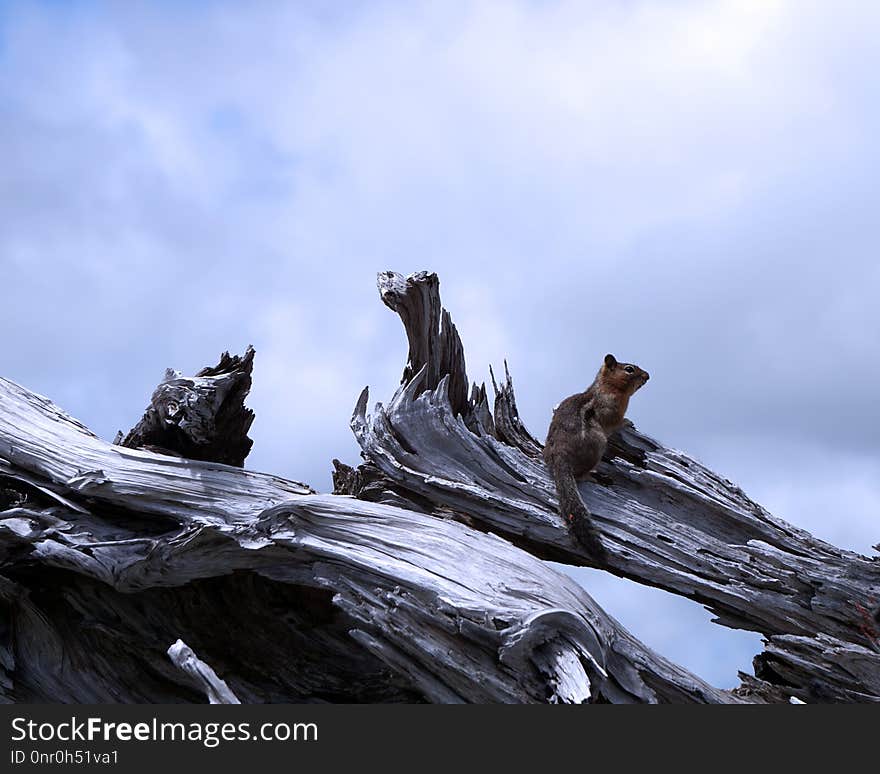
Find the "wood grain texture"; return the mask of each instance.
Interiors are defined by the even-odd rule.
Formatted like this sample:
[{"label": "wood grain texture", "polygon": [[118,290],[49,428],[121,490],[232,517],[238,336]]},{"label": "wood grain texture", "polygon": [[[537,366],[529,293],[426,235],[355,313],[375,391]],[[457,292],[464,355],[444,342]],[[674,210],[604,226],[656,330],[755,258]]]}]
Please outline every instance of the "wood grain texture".
[{"label": "wood grain texture", "polygon": [[4,699],[18,701],[169,701],[198,700],[190,679],[166,661],[165,650],[180,637],[191,644],[241,701],[310,701],[323,700],[485,702],[670,701],[726,702],[739,701],[651,652],[602,611],[573,580],[505,540],[429,514],[343,496],[311,494],[305,485],[232,467],[106,444],[49,402],[6,380],[0,380],[0,477],[21,499],[0,513],[0,557],[4,582],[2,600],[10,627],[4,633]]},{"label": "wood grain texture", "polygon": [[47,399],[0,378],[0,701],[170,702],[238,699],[242,702],[697,702],[878,701],[880,660],[875,614],[880,587],[878,561],[833,547],[772,516],[729,481],[630,427],[616,436],[595,478],[581,488],[609,550],[611,572],[700,601],[725,625],[761,631],[768,643],[737,691],[721,691],[647,648],[604,612],[583,588],[543,560],[589,564],[556,514],[555,494],[540,457],[541,445],[521,421],[508,368],[491,402],[485,385],[468,385],[462,342],[440,300],[437,276],[423,272],[406,278],[388,271],[379,276],[380,297],[403,320],[411,348],[400,388],[390,400],[368,412],[366,389],[357,402],[351,423],[366,460],[357,468],[335,460],[334,495],[318,495],[308,485],[243,469],[252,414],[244,406],[253,364],[253,350],[190,377],[169,375],[125,445],[107,444]]},{"label": "wood grain texture", "polygon": [[[876,611],[880,600],[880,561],[832,546],[771,515],[733,484],[682,452],[669,449],[630,425],[615,436],[593,481],[579,487],[610,554],[609,568],[612,573],[700,601],[725,625],[756,631],[773,638],[760,663],[774,664],[796,659],[793,636],[814,640],[816,658],[831,647],[880,668],[877,633],[864,611]],[[500,534],[535,555],[573,564],[590,565],[590,558],[572,538],[557,514],[556,492],[540,457],[541,443],[526,429],[517,412],[513,384],[505,363],[505,380],[496,387],[491,423],[481,388],[474,386],[470,405],[457,411],[447,395],[450,380],[467,381],[466,373],[442,374],[436,385],[426,382],[427,363],[412,360],[412,352],[424,352],[431,362],[451,362],[443,353],[451,344],[431,328],[428,340],[413,348],[401,387],[389,402],[367,413],[368,393],[361,394],[351,422],[366,459],[379,470],[400,497],[410,492],[432,503],[436,511],[457,515],[473,526]],[[411,300],[439,292],[436,280],[419,274],[379,282]],[[815,686],[809,670],[785,671],[789,688],[810,698]],[[840,696],[856,700],[879,695],[873,688],[862,691],[850,681]],[[783,679],[782,674],[766,666],[762,673]],[[411,340],[423,330],[407,330]],[[428,303],[439,306],[439,296]]]},{"label": "wood grain texture", "polygon": [[240,704],[239,700],[223,681],[219,679],[213,669],[195,655],[191,648],[179,639],[170,646],[167,652],[172,663],[192,678],[193,682],[204,691],[210,704]]},{"label": "wood grain texture", "polygon": [[216,366],[204,368],[191,378],[170,369],[154,392],[144,415],[135,427],[119,440],[120,445],[129,448],[142,448],[192,459],[242,466],[253,444],[247,434],[255,414],[243,404],[251,387],[254,349],[249,347],[241,358],[224,352]]}]

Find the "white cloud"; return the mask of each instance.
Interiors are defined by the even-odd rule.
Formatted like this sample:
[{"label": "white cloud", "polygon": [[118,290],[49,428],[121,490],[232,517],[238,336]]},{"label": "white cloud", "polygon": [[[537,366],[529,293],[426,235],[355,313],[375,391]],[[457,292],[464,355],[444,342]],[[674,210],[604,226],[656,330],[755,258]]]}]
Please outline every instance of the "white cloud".
[{"label": "white cloud", "polygon": [[[57,400],[106,437],[135,422],[164,366],[195,370],[223,350],[257,346],[253,465],[328,486],[330,457],[357,458],[347,419],[361,386],[371,384],[373,401],[389,397],[405,360],[406,342],[393,314],[380,305],[373,283],[376,270],[436,270],[465,345],[471,378],[485,379],[487,363],[509,358],[521,409],[537,436],[545,431],[551,405],[590,380],[606,350],[643,363],[654,376],[630,409],[640,427],[715,464],[779,514],[843,544],[868,551],[876,512],[879,361],[877,354],[876,179],[880,170],[876,33],[879,9],[862,3],[698,1],[545,3],[288,4],[115,4],[100,7],[7,5],[0,23],[0,101],[6,106],[0,130],[0,268],[6,289],[0,324],[9,334],[0,353],[0,371]],[[651,626],[661,636],[663,616],[646,617],[644,637]],[[730,654],[716,657],[720,674],[732,674]]]}]

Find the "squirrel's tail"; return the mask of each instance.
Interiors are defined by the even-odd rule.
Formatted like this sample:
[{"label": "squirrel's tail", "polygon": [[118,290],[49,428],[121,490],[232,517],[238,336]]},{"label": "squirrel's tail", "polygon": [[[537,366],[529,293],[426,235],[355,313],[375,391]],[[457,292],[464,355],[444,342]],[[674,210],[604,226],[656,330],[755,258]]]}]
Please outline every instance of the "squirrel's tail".
[{"label": "squirrel's tail", "polygon": [[581,497],[577,487],[577,482],[570,466],[564,463],[555,463],[548,466],[555,482],[559,499],[559,512],[571,530],[573,534],[593,559],[604,563],[607,557],[590,514]]}]

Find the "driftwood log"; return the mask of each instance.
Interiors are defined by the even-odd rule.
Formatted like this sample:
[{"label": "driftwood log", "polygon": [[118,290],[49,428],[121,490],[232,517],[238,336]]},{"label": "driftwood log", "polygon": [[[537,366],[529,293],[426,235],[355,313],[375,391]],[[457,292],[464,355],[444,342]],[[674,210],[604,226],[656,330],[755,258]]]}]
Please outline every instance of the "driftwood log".
[{"label": "driftwood log", "polygon": [[833,547],[771,516],[738,488],[690,458],[628,427],[613,442],[595,480],[581,486],[610,554],[607,571],[698,600],[715,613],[720,624],[762,632],[767,645],[736,691],[718,690],[644,646],[604,611],[578,584],[543,560],[590,564],[555,513],[555,495],[540,458],[541,445],[519,419],[510,375],[495,386],[491,405],[485,384],[469,386],[461,340],[440,300],[436,275],[383,273],[379,279],[381,298],[402,318],[411,347],[401,386],[392,399],[369,410],[366,389],[356,404],[352,424],[365,460],[355,468],[334,460],[334,495],[320,495],[304,484],[245,470],[252,414],[243,404],[252,380],[253,350],[188,377],[168,372],[137,427],[110,445],[44,398],[0,378],[0,700],[8,702],[293,702],[342,701],[706,703],[880,701],[880,651],[876,614],[880,592],[880,561]]}]

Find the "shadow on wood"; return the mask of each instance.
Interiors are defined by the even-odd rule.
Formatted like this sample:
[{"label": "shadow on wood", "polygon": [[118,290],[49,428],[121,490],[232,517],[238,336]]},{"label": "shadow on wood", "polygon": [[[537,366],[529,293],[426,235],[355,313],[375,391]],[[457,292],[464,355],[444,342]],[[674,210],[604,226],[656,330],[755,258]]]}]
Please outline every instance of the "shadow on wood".
[{"label": "shadow on wood", "polygon": [[[0,378],[0,699],[5,701],[130,702],[232,701],[659,702],[829,701],[880,699],[877,641],[857,607],[877,606],[877,561],[839,550],[769,515],[731,483],[631,428],[619,435],[600,471],[602,483],[583,486],[583,496],[598,519],[615,573],[702,601],[726,624],[762,631],[770,642],[738,692],[721,691],[649,650],[608,616],[580,586],[542,560],[588,563],[555,514],[555,496],[540,459],[540,445],[519,420],[510,374],[496,388],[491,407],[485,385],[469,387],[461,341],[440,301],[437,276],[381,274],[381,299],[402,316],[410,343],[409,360],[397,395],[368,414],[366,390],[357,403],[352,424],[367,461],[356,469],[334,460],[337,495],[318,495],[305,484],[243,469],[252,415],[243,405],[251,380],[253,350],[188,378],[174,373],[158,388],[144,418],[119,446],[102,441],[48,400]],[[166,651],[180,639],[192,646],[193,659],[170,659]]]}]

